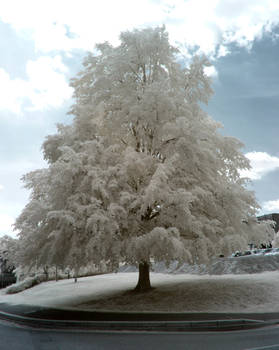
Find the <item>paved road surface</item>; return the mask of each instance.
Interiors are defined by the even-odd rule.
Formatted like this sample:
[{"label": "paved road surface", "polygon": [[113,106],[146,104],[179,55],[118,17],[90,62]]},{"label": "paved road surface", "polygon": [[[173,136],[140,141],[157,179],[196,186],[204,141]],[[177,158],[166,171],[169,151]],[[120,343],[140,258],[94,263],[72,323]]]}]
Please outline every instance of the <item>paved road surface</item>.
[{"label": "paved road surface", "polygon": [[[172,334],[160,333],[155,334],[149,333],[104,333],[63,331],[41,330],[35,330],[16,327],[2,321],[0,323],[0,350],[108,350],[158,350],[227,350],[239,350],[261,348],[273,350],[279,349],[279,328],[278,326],[246,331],[199,333],[170,333]],[[274,348],[274,343],[278,345]]]}]

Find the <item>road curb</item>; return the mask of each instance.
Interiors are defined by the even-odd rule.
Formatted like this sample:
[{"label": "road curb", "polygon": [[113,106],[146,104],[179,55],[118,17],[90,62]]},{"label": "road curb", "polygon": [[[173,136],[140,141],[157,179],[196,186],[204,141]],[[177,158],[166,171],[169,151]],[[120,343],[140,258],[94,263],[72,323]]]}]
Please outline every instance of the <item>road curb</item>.
[{"label": "road curb", "polygon": [[6,312],[0,311],[0,319],[19,325],[32,328],[38,328],[57,329],[61,330],[66,329],[104,331],[149,331],[172,332],[215,331],[225,331],[242,330],[262,327],[279,323],[279,320],[267,321],[244,319],[197,321],[89,321],[67,320],[61,320],[43,319],[23,316]]}]

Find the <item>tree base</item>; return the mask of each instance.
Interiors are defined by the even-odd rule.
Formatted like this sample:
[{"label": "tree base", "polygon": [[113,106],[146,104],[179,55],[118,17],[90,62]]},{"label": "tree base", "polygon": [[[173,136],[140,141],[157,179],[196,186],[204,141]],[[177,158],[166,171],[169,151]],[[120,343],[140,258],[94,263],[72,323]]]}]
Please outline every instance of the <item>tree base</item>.
[{"label": "tree base", "polygon": [[148,263],[146,262],[144,262],[139,264],[139,277],[138,282],[134,290],[136,292],[144,292],[149,291],[152,289],[150,281],[150,267]]}]

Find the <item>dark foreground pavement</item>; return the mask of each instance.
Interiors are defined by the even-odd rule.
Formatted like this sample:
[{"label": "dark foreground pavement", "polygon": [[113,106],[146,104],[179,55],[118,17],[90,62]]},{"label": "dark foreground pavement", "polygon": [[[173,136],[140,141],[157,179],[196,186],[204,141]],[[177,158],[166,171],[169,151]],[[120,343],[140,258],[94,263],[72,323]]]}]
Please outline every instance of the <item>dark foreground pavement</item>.
[{"label": "dark foreground pavement", "polygon": [[8,321],[17,324],[35,328],[66,329],[92,330],[101,331],[117,331],[121,330],[134,331],[172,331],[176,332],[195,331],[226,331],[256,328],[279,324],[279,313],[162,313],[112,312],[88,311],[68,309],[59,309],[42,307],[27,305],[15,305],[0,303],[0,319]]},{"label": "dark foreground pavement", "polygon": [[278,326],[230,332],[189,332],[169,333],[139,332],[89,332],[65,330],[58,331],[50,329],[48,330],[34,329],[19,327],[13,327],[9,324],[3,324],[0,321],[0,350],[106,350],[188,350],[279,350],[279,335]]}]

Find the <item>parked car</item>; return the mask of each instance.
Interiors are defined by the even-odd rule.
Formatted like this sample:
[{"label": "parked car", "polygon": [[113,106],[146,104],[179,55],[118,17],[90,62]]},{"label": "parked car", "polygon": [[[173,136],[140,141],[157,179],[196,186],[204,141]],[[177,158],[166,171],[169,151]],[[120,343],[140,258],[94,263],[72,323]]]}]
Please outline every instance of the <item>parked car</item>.
[{"label": "parked car", "polygon": [[236,251],[236,252],[232,254],[232,257],[237,257],[242,256],[242,253],[240,251]]},{"label": "parked car", "polygon": [[253,253],[249,250],[246,251],[241,255],[245,256],[250,255]]}]

